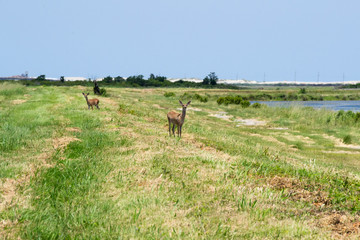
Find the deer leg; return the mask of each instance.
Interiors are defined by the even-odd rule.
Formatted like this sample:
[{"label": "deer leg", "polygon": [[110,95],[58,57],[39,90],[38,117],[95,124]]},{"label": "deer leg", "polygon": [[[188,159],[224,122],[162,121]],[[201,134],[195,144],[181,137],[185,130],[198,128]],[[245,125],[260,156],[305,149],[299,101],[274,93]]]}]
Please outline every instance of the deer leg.
[{"label": "deer leg", "polygon": [[172,131],[175,138],[175,124],[173,124]]},{"label": "deer leg", "polygon": [[90,110],[90,105],[88,105],[88,110]]},{"label": "deer leg", "polygon": [[169,130],[169,135],[171,138],[171,123],[169,118],[168,117]]},{"label": "deer leg", "polygon": [[181,139],[182,130],[182,126],[183,125],[179,126],[180,130],[180,137]]},{"label": "deer leg", "polygon": [[180,125],[177,126],[177,132],[179,138],[180,136]]},{"label": "deer leg", "polygon": [[99,104],[95,105],[97,108],[98,109],[100,109],[98,105]]}]

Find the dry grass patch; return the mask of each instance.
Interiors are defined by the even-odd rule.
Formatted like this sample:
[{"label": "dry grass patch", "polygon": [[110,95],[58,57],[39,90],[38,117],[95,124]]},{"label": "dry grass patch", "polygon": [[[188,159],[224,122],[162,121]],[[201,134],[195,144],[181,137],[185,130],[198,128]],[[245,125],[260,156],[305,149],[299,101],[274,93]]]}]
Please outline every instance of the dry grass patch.
[{"label": "dry grass patch", "polygon": [[13,200],[16,194],[17,181],[14,179],[6,178],[0,180],[1,182],[0,190],[1,194],[0,207],[0,211],[2,211],[7,208],[10,207],[11,207]]},{"label": "dry grass patch", "polygon": [[158,104],[154,104],[151,106],[153,106],[158,109],[169,109],[164,107],[163,107]]},{"label": "dry grass patch", "polygon": [[68,127],[67,126],[66,131],[73,132],[81,132],[81,129],[76,127]]},{"label": "dry grass patch", "polygon": [[258,137],[264,140],[268,141],[272,143],[275,143],[282,146],[287,146],[287,144],[283,142],[279,141],[279,140],[272,136],[269,136],[252,133],[250,133],[247,135]]},{"label": "dry grass patch", "polygon": [[311,138],[302,136],[300,135],[295,135],[288,132],[283,132],[281,133],[277,133],[277,134],[286,139],[290,141],[299,141],[303,143],[309,144],[313,144],[315,143]]},{"label": "dry grass patch", "polygon": [[339,147],[353,149],[360,150],[360,145],[348,144],[342,143],[344,142],[340,139],[333,136],[328,136],[330,135],[323,134],[322,136],[325,138],[333,141],[336,147]]},{"label": "dry grass patch", "polygon": [[64,136],[64,137],[53,139],[53,145],[54,149],[59,149],[63,150],[70,142],[77,141],[81,141],[81,140],[75,137],[68,136]]},{"label": "dry grass patch", "polygon": [[260,120],[254,119],[243,119],[239,118],[234,121],[238,123],[237,127],[240,126],[244,125],[245,126],[263,126],[267,125],[267,121]]},{"label": "dry grass patch", "polygon": [[16,105],[21,104],[27,102],[27,100],[23,99],[15,99],[17,100],[13,100],[12,103],[12,104]]}]

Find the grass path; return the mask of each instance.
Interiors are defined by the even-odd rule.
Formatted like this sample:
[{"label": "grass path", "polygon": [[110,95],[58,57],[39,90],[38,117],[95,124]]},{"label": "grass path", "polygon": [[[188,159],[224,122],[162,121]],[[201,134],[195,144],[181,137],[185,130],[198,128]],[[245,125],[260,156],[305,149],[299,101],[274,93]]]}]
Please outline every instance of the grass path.
[{"label": "grass path", "polygon": [[[166,239],[170,238],[191,239],[271,239],[278,238],[323,239],[345,237],[356,239],[359,235],[359,186],[357,161],[349,161],[341,168],[330,159],[338,153],[322,153],[335,149],[331,142],[324,142],[323,130],[307,127],[299,133],[300,125],[289,127],[286,122],[277,123],[265,115],[256,118],[270,123],[256,128],[245,126],[236,127],[236,122],[214,118],[208,115],[217,111],[225,111],[234,117],[253,118],[254,110],[238,111],[231,106],[218,109],[217,105],[193,102],[192,107],[200,111],[189,111],[185,122],[182,139],[168,137],[166,114],[168,110],[177,108],[176,98],[168,99],[163,96],[164,90],[109,89],[110,98],[100,97],[100,111],[88,111],[81,93],[85,88],[39,87],[34,89],[12,86],[5,86],[11,94],[2,93],[0,113],[4,120],[1,124],[2,141],[1,170],[0,234],[3,238],[42,239],[123,239],[133,238]],[[272,130],[273,126],[288,128],[286,135],[283,130]],[[310,162],[311,158],[318,158],[317,162]]]}]

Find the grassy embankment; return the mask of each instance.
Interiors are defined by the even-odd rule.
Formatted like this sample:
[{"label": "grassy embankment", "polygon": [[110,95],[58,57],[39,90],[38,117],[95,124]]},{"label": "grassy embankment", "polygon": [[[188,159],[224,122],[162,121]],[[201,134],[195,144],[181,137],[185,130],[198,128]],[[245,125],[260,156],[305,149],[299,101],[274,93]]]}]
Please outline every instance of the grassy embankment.
[{"label": "grassy embankment", "polygon": [[[176,100],[187,91],[205,95],[205,90],[173,89],[108,89],[109,97],[100,97],[100,110],[89,111],[81,92],[85,87],[26,87],[14,84],[2,84],[0,90],[0,165],[1,192],[0,213],[0,234],[3,238],[44,239],[71,239],[156,238],[208,239],[229,238],[267,239],[279,238],[324,239],[334,237],[359,237],[360,183],[359,175],[360,143],[359,124],[346,118],[339,118],[334,112],[295,107],[289,109],[273,108],[241,108],[237,105],[221,106],[216,105],[216,98],[229,93],[238,94],[242,91],[206,90],[210,100],[204,104],[194,99],[189,107],[183,130],[183,139],[168,137],[166,112],[181,107]],[[258,120],[257,125],[241,125],[242,120]],[[174,97],[165,97],[164,92],[175,92]],[[351,144],[342,143],[346,136],[350,136]]]}]

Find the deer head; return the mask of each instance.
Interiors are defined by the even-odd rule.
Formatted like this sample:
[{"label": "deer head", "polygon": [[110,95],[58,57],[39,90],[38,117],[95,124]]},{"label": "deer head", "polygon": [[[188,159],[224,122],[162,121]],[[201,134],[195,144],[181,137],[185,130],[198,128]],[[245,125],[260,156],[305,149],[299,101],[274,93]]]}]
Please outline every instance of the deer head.
[{"label": "deer head", "polygon": [[186,110],[187,106],[192,102],[190,100],[186,105],[182,103],[183,102],[179,100],[179,102],[182,106],[183,110]]}]

